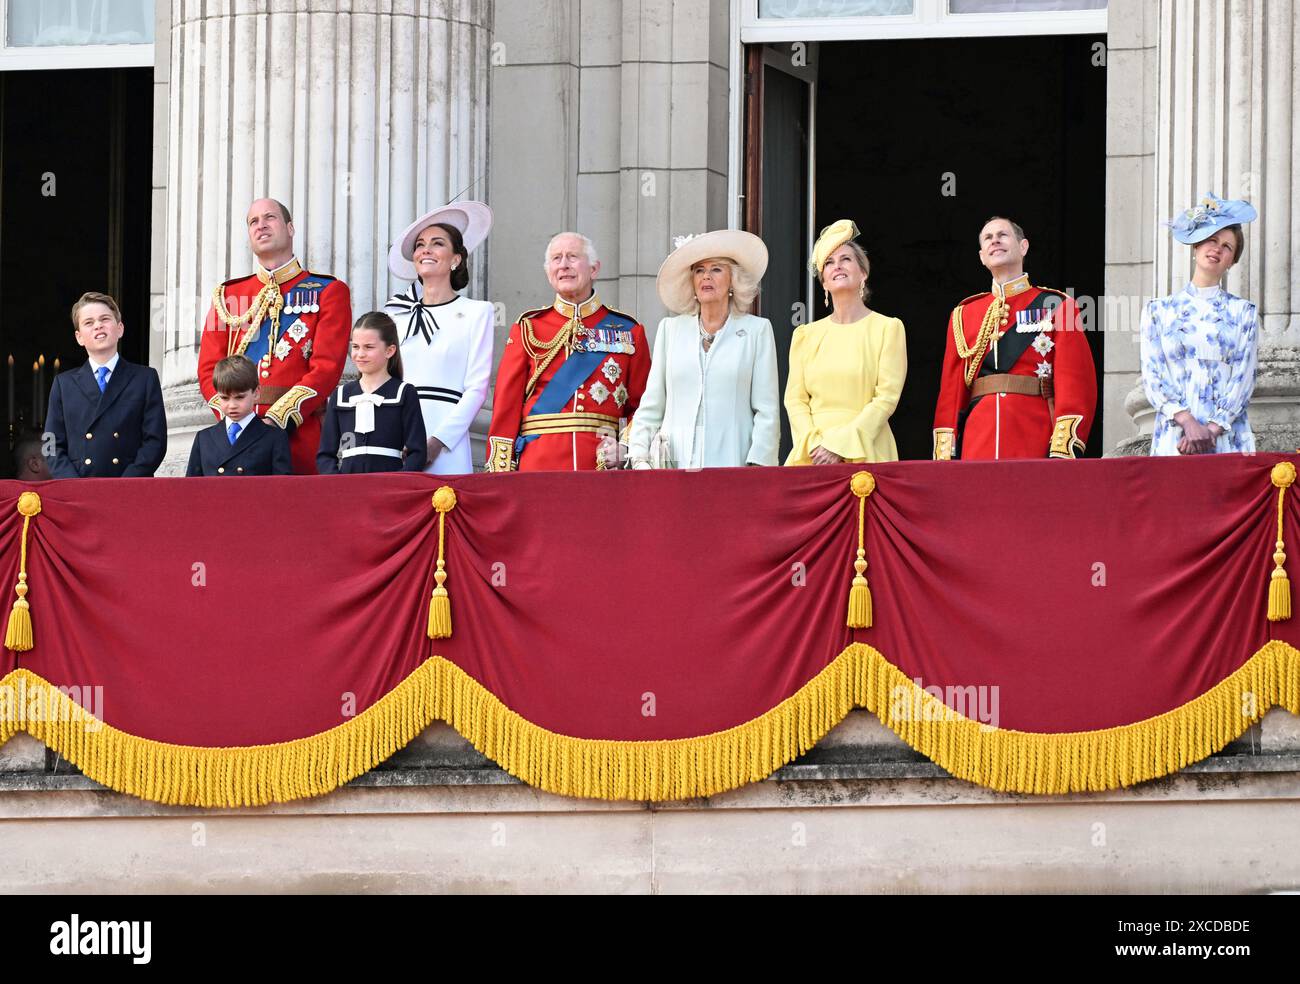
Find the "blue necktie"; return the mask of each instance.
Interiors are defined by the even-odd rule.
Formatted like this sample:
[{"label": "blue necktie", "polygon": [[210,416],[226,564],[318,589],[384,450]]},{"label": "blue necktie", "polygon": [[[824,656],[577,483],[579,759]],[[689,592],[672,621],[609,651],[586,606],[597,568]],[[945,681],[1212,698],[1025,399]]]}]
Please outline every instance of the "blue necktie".
[{"label": "blue necktie", "polygon": [[234,422],[231,422],[228,427],[228,432],[229,442],[232,446],[235,444],[240,431],[239,424]]},{"label": "blue necktie", "polygon": [[101,366],[96,369],[95,373],[98,386],[101,394],[105,391],[109,370],[107,366]]}]

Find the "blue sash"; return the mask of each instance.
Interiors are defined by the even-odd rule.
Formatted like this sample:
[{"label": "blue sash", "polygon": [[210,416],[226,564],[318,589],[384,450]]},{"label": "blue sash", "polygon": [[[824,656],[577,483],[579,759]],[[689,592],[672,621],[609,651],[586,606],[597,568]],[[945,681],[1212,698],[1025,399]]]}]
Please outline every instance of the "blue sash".
[{"label": "blue sash", "polygon": [[[575,345],[575,349],[545,387],[527,416],[560,412],[577,390],[597,369],[610,352],[633,354],[634,348],[631,339],[634,322],[608,311],[605,318],[593,328],[585,328],[582,339]],[[515,452],[517,456],[540,435],[518,436],[515,442]]]}]

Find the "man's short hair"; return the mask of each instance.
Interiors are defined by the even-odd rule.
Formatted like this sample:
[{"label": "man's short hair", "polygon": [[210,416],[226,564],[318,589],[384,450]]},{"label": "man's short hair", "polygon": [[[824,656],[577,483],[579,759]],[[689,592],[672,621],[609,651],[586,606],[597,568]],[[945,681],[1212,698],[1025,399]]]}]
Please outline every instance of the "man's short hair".
[{"label": "man's short hair", "polygon": [[27,459],[33,456],[43,455],[43,435],[39,432],[28,429],[19,433],[15,443],[12,455],[13,474],[18,475],[22,473],[23,466]]},{"label": "man's short hair", "polygon": [[1016,237],[1017,241],[1022,241],[1026,238],[1024,230],[1018,223],[1006,216],[1000,215],[992,215],[982,224],[980,232],[990,223],[994,221],[1005,221],[1010,225]]},{"label": "man's short hair", "polygon": [[213,384],[216,392],[227,394],[250,392],[258,388],[257,367],[248,359],[240,354],[219,360],[213,371]]},{"label": "man's short hair", "polygon": [[[283,202],[268,196],[263,196],[255,200],[258,201],[265,200],[273,202],[279,209],[286,224],[292,223],[292,218],[289,210]],[[251,204],[250,211],[251,213]]]},{"label": "man's short hair", "polygon": [[117,322],[121,322],[120,310],[114,299],[106,293],[92,291],[83,293],[79,299],[73,305],[71,311],[71,319],[75,329],[79,329],[78,319],[79,311],[84,307],[93,303],[103,304],[109,308]]},{"label": "man's short hair", "polygon": [[560,238],[571,237],[578,239],[582,244],[589,263],[593,267],[600,261],[593,241],[585,235],[576,232],[566,231],[557,234],[551,237],[546,246],[543,269],[548,270],[552,244]]}]

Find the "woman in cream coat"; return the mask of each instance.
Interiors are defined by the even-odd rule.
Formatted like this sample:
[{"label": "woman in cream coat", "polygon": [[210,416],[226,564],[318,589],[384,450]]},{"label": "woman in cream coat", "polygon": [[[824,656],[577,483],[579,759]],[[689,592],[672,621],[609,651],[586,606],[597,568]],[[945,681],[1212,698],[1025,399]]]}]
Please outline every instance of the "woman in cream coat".
[{"label": "woman in cream coat", "polygon": [[659,270],[657,290],[667,309],[681,313],[661,320],[654,342],[649,379],[629,434],[629,453],[633,468],[671,467],[688,468],[778,464],[779,408],[775,341],[769,321],[747,314],[767,264],[767,249],[757,237],[741,231],[721,230],[681,240]]},{"label": "woman in cream coat", "polygon": [[859,231],[851,220],[841,220],[823,230],[810,263],[833,306],[832,315],[797,329],[791,341],[790,368],[784,401],[791,426],[793,446],[786,465],[898,461],[897,447],[888,422],[900,398],[907,370],[905,331],[901,321],[867,309],[869,264],[865,251],[854,241]]}]

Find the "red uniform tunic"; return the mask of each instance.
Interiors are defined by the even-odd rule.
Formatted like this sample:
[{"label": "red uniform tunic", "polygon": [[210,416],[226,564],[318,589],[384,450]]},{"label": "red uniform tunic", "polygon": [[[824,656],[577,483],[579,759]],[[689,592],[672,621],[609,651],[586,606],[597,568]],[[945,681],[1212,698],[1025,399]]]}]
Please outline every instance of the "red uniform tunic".
[{"label": "red uniform tunic", "polygon": [[1078,322],[1078,308],[1067,295],[1029,285],[1026,274],[992,292],[965,299],[953,312],[948,325],[939,399],[934,420],[934,459],[1073,458],[1085,451],[1096,403],[1096,374],[1089,344]]},{"label": "red uniform tunic", "polygon": [[[618,435],[639,405],[649,373],[650,350],[643,327],[632,318],[606,308],[595,295],[576,310],[581,319],[582,336],[575,341],[572,324],[576,306],[557,298],[552,307],[525,313],[511,328],[498,371],[489,432],[487,470],[593,470],[604,465],[598,462],[597,450],[605,435]],[[563,394],[565,401],[544,414],[528,419],[545,390],[570,356],[585,349],[601,355],[594,368],[571,395]],[[517,439],[538,435],[517,452]]]},{"label": "red uniform tunic", "polygon": [[[214,291],[214,302],[205,319],[199,353],[198,375],[201,392],[218,417],[212,375],[217,362],[229,355],[244,354],[257,364],[262,393],[255,411],[270,423],[291,431],[289,443],[294,474],[316,474],[316,458],[320,437],[320,422],[328,397],[338,385],[346,359],[351,320],[350,296],[347,285],[340,280],[304,271],[295,261],[273,274],[279,286],[280,302],[277,308],[269,293],[262,299],[272,304],[261,317],[244,318],[259,308],[258,298],[273,276],[261,269],[254,275],[226,282]],[[226,318],[218,312],[217,301],[225,310]],[[225,318],[238,321],[231,327]]]}]

